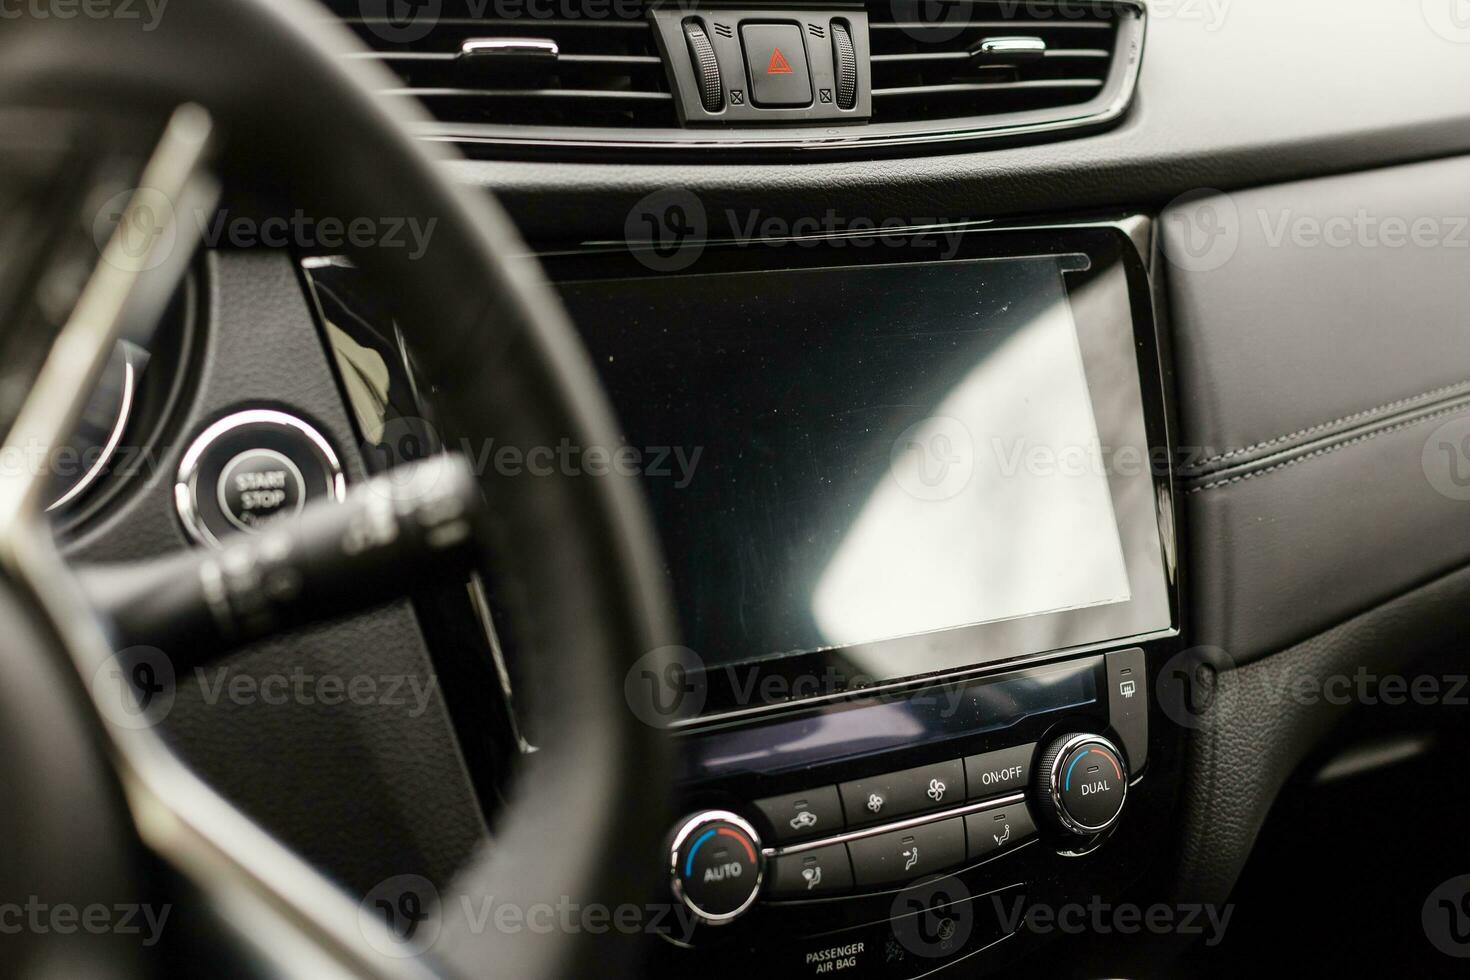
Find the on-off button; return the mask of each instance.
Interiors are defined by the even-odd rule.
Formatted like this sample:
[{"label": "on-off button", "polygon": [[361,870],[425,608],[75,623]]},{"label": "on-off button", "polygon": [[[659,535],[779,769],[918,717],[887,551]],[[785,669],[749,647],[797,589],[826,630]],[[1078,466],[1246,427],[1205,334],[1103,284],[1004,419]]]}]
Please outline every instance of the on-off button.
[{"label": "on-off button", "polygon": [[1030,768],[1035,749],[1035,743],[999,751],[970,756],[965,759],[965,767],[969,799],[979,799],[1021,790],[1027,785],[1031,775]]}]

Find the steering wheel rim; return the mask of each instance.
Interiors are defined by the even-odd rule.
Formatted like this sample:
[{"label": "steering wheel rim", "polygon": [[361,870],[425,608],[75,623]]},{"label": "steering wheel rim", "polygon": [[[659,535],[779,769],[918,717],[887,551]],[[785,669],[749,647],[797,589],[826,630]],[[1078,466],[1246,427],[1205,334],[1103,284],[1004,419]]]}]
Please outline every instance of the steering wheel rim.
[{"label": "steering wheel rim", "polygon": [[[309,0],[233,0],[173,7],[150,33],[119,19],[20,22],[0,38],[0,89],[9,103],[74,108],[203,106],[222,128],[224,174],[275,174],[293,205],[321,215],[413,215],[434,229],[417,261],[401,249],[346,249],[377,280],[397,309],[412,312],[401,324],[418,366],[443,394],[443,412],[459,434],[523,446],[616,446],[614,418],[580,343],[504,214],[485,196],[453,185],[426,146],[405,135],[419,111],[407,103],[390,107],[371,93],[392,84],[376,65],[342,56],[359,48],[354,38]],[[544,655],[527,657],[534,699],[542,741],[497,829],[496,843],[455,882],[452,893],[520,906],[643,903],[656,863],[650,859],[667,823],[671,767],[668,741],[623,703],[623,676],[634,660],[675,641],[667,587],[642,497],[630,477],[482,474],[492,517],[487,563],[496,579],[513,583],[506,611],[511,631]],[[636,954],[637,938],[572,931],[550,937],[476,927],[462,916],[447,918],[433,952],[457,974],[545,978],[618,973]]]}]

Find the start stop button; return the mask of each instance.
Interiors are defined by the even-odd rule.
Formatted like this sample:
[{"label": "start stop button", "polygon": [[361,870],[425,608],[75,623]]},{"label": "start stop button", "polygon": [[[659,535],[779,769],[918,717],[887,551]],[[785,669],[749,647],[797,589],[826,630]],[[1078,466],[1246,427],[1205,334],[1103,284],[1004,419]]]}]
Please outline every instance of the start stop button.
[{"label": "start stop button", "polygon": [[175,490],[176,504],[186,530],[200,542],[211,544],[236,531],[258,532],[276,520],[298,514],[310,500],[325,496],[340,501],[345,495],[345,483],[338,459],[330,444],[314,427],[289,413],[260,409],[236,413],[214,423],[196,439],[184,456]]},{"label": "start stop button", "polygon": [[298,514],[304,506],[307,494],[305,479],[299,467],[283,454],[271,449],[252,449],[238,454],[225,465],[217,485],[217,492],[222,511],[227,520],[241,530],[254,531],[275,517]]}]

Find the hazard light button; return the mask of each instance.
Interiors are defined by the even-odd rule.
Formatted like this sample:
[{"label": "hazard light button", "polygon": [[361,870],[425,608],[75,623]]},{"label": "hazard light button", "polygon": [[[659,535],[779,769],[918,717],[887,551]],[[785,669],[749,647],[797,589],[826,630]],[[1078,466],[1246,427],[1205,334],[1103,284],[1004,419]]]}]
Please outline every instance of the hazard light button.
[{"label": "hazard light button", "polygon": [[760,107],[798,107],[810,105],[812,101],[810,75],[801,26],[793,23],[759,23],[741,25],[741,32],[753,102]]}]

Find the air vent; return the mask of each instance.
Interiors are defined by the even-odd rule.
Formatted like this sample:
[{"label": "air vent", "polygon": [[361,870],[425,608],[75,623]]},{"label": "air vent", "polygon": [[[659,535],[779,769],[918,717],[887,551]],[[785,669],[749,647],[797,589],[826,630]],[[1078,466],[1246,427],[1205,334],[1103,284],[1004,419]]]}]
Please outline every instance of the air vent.
[{"label": "air vent", "polygon": [[495,3],[490,0],[447,0],[433,4],[396,3],[391,0],[329,0],[329,6],[373,51],[368,57],[382,61],[403,83],[384,94],[418,98],[439,121],[450,124],[569,128],[576,127],[629,128],[674,127],[677,121],[666,75],[649,23],[635,4],[588,0],[586,16],[565,16],[582,12],[576,4]]},{"label": "air vent", "polygon": [[1102,2],[1067,0],[1047,4],[1038,0],[1001,0],[952,3],[895,0],[869,3],[869,16],[874,122],[947,120],[1082,105],[1096,98],[1107,83],[1117,43],[1120,22],[1116,9]]},{"label": "air vent", "polygon": [[[725,153],[760,160],[792,149],[804,153],[940,152],[946,145],[1069,135],[1115,123],[1131,102],[1142,54],[1146,11],[1142,0],[825,0],[821,3],[779,0],[326,0],[328,7],[372,49],[358,56],[382,62],[399,80],[385,95],[420,100],[435,119],[420,135],[455,142],[471,155],[540,154],[568,155]],[[812,93],[833,109],[829,116],[757,105],[730,78],[742,78],[739,23],[784,18],[802,23],[808,51],[834,52],[833,88]],[[698,80],[690,68],[685,21],[701,24],[719,54],[721,84],[692,103],[684,87]]]}]

